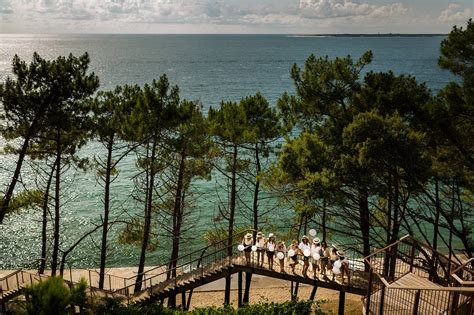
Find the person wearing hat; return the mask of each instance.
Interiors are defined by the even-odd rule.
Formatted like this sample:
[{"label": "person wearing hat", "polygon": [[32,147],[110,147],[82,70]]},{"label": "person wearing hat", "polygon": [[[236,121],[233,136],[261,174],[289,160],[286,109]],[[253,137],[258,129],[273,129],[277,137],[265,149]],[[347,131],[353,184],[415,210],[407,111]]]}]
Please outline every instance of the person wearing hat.
[{"label": "person wearing hat", "polygon": [[265,243],[265,251],[266,249],[267,258],[269,266],[270,269],[273,270],[273,265],[275,253],[276,244],[275,239],[275,237],[273,233],[270,233],[268,237],[268,239]]},{"label": "person wearing hat", "polygon": [[314,238],[312,242],[311,249],[312,264],[314,278],[317,278],[317,274],[316,276],[317,271],[320,271],[319,262],[319,261],[313,258],[314,254],[321,254],[320,251],[321,250],[320,239],[318,238]]},{"label": "person wearing hat", "polygon": [[346,273],[348,280],[348,285],[350,282],[349,263],[348,259],[345,257],[345,253],[341,250],[340,249],[337,253],[338,258],[341,263],[341,268],[340,266],[341,274],[341,281],[343,285],[344,283],[344,277]]},{"label": "person wearing hat", "polygon": [[242,245],[244,245],[244,251],[247,265],[250,265],[251,249],[251,248],[253,244],[253,238],[251,233],[247,233],[244,238],[242,242]]},{"label": "person wearing hat", "polygon": [[331,271],[334,266],[335,261],[338,259],[337,252],[337,248],[335,244],[332,244],[331,246],[329,258],[329,265],[328,267]]},{"label": "person wearing hat", "polygon": [[301,252],[303,255],[303,260],[304,264],[303,265],[303,269],[302,273],[304,277],[308,277],[307,275],[307,271],[309,267],[309,256],[304,255],[304,253],[306,250],[310,251],[311,249],[309,244],[309,240],[307,236],[305,234],[302,238],[301,242],[298,247]]},{"label": "person wearing hat", "polygon": [[324,278],[325,276],[326,278],[326,273],[327,267],[329,263],[329,250],[325,241],[322,241],[321,244],[321,255],[320,253],[321,258],[320,260],[321,272]]},{"label": "person wearing hat", "polygon": [[283,273],[284,273],[284,263],[285,257],[284,259],[286,252],[286,246],[284,241],[280,241],[277,246],[276,248],[277,258],[280,252],[281,253],[283,254],[282,259],[279,259],[280,267],[280,272]]},{"label": "person wearing hat", "polygon": [[263,267],[264,260],[265,242],[264,234],[262,232],[258,232],[256,238],[256,244],[255,244],[257,248],[257,266]]},{"label": "person wearing hat", "polygon": [[298,241],[294,239],[289,247],[288,252],[291,250],[295,251],[294,252],[294,255],[288,257],[293,261],[289,264],[292,269],[293,275],[295,272],[295,267],[298,262],[297,254],[299,250],[298,245]]}]

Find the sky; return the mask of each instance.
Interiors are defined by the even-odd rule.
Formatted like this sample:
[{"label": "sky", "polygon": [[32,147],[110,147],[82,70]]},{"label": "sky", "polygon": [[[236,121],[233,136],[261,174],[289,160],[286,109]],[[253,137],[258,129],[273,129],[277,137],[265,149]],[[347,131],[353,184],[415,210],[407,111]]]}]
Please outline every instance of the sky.
[{"label": "sky", "polygon": [[183,33],[187,34],[199,33],[306,34],[362,33],[448,33],[454,25],[464,25],[474,12],[474,0],[400,0],[396,1],[380,0],[0,0],[0,33]]}]

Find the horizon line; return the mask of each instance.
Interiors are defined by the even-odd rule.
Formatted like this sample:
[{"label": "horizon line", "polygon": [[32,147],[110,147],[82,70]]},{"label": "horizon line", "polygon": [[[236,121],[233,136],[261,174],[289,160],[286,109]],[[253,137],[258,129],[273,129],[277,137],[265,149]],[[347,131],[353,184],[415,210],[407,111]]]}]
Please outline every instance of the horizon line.
[{"label": "horizon line", "polygon": [[146,32],[138,33],[131,32],[129,33],[86,33],[88,32],[81,33],[79,32],[69,33],[6,33],[0,32],[0,36],[3,35],[274,35],[297,36],[446,36],[450,33],[412,33],[390,32],[369,33],[371,32],[352,33],[286,33],[150,33],[144,33]]}]

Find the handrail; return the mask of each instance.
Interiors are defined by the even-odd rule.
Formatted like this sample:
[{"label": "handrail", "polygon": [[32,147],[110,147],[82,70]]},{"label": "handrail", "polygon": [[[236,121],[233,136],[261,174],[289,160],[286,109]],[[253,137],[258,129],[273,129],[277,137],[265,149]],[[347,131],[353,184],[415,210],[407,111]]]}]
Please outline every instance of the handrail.
[{"label": "handrail", "polygon": [[457,274],[461,269],[464,269],[464,271],[471,272],[469,273],[474,274],[474,269],[465,269],[465,268],[467,265],[473,263],[474,265],[474,257],[472,258],[471,258],[465,262],[460,266],[451,272],[451,277],[452,277],[462,286],[474,286],[474,281],[467,281],[460,278]]},{"label": "handrail", "polygon": [[[452,271],[451,274],[451,275],[454,274],[472,262],[474,263],[474,257],[466,261],[461,265],[457,268]],[[474,270],[470,270],[468,271],[474,272]]]},{"label": "handrail", "polygon": [[[163,264],[154,267],[136,275],[128,278],[124,278],[127,280],[130,280],[135,278],[141,275],[144,275],[150,272],[167,266],[174,261],[177,261],[186,257],[208,249],[208,248],[217,246],[219,244],[227,242],[229,240],[226,238],[216,242],[208,245],[192,252],[184,254],[185,255],[180,256],[174,260],[171,260]],[[232,236],[235,237],[241,235],[250,231],[256,231],[253,229],[246,229]],[[171,270],[173,269],[168,269]]]},{"label": "handrail", "polygon": [[442,291],[463,292],[474,292],[474,288],[468,287],[447,287],[439,286],[435,287],[413,286],[394,286],[388,283],[384,278],[377,274],[377,275],[386,288],[393,289],[415,290],[428,291]]},{"label": "handrail", "polygon": [[[167,263],[160,265],[148,270],[144,271],[141,275],[145,275],[151,272],[160,268],[167,267],[162,271],[149,277],[145,277],[138,283],[142,284],[163,275],[172,273],[172,272],[196,262],[201,262],[205,258],[227,250],[230,247],[227,245],[212,252],[205,255],[202,254],[207,250],[212,247],[216,247],[223,243],[225,244],[229,239],[222,239],[221,241],[215,242],[204,247],[200,249],[187,254],[183,255],[179,257],[175,260],[168,261]],[[134,283],[118,289],[114,290],[116,292],[129,292],[129,289],[136,286],[136,281]],[[171,268],[169,268],[170,263],[174,261],[178,261],[180,260],[185,260],[186,262]],[[247,229],[233,235],[233,239],[234,238],[254,230],[252,229]],[[182,259],[188,257],[193,257],[191,256],[200,252],[202,253],[200,257],[190,260]],[[237,244],[240,244],[240,240],[232,243],[231,247],[233,247]],[[127,278],[128,281],[135,278],[139,275]],[[134,292],[134,294],[146,290],[146,288],[142,288],[139,292]]]},{"label": "handrail", "polygon": [[[140,283],[145,283],[150,280],[167,274],[173,271],[173,270],[177,270],[193,263],[202,261],[204,258],[212,256],[220,252],[226,252],[226,250],[230,247],[224,247],[222,248],[195,259],[186,263],[184,263],[170,269],[165,270],[148,278],[144,279],[141,280]],[[121,291],[128,292],[130,288],[135,287],[136,283],[127,286],[123,288],[118,289],[117,291]],[[135,294],[146,290],[149,288],[142,288],[141,291],[135,292],[133,293]],[[232,246],[233,247],[239,243],[233,243]],[[169,279],[164,281],[162,282],[165,282],[173,279]],[[223,259],[225,259],[229,258],[229,256],[227,256]],[[207,246],[206,249],[208,248]]]},{"label": "handrail", "polygon": [[6,280],[7,279],[14,275],[19,273],[23,271],[23,269],[20,269],[16,270],[8,274],[1,278],[0,277],[0,281]]}]

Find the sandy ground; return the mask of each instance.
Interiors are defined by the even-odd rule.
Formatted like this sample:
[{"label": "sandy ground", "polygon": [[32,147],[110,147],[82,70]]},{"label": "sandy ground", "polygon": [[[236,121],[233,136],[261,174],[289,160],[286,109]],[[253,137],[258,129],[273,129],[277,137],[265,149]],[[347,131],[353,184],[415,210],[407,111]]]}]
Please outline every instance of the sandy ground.
[{"label": "sandy ground", "polygon": [[[291,297],[291,284],[285,280],[275,279],[257,275],[253,275],[250,291],[250,303],[269,302],[282,302],[289,301]],[[199,288],[194,291],[191,301],[191,308],[211,306],[219,306],[223,305],[224,297],[224,279],[219,280]],[[339,291],[331,290],[322,288],[318,288],[316,295],[315,300],[325,300],[321,308],[327,312],[337,314],[339,299]],[[346,293],[345,300],[345,314],[362,314],[362,309],[361,296]],[[312,286],[306,285],[300,285],[298,292],[298,298],[302,300],[309,299],[312,290]],[[233,275],[231,286],[231,301],[232,305],[237,306],[237,275]],[[181,300],[178,297],[177,304]]]}]

